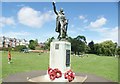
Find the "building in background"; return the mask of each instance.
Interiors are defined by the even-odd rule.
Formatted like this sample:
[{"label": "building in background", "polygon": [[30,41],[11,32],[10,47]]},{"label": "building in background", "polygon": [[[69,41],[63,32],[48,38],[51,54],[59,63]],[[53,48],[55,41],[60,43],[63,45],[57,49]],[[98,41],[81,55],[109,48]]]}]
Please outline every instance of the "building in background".
[{"label": "building in background", "polygon": [[25,45],[27,48],[29,43],[27,40],[23,39],[11,38],[3,36],[1,37],[0,38],[0,48],[5,47],[6,48],[11,47],[15,47],[19,45]]}]

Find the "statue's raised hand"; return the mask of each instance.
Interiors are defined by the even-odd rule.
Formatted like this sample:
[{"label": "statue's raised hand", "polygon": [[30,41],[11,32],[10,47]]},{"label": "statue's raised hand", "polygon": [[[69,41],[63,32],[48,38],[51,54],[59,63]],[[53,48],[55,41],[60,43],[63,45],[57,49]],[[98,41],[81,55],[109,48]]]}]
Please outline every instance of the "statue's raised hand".
[{"label": "statue's raised hand", "polygon": [[54,5],[52,6],[55,6],[55,2],[51,3]]},{"label": "statue's raised hand", "polygon": [[52,2],[54,11],[57,16],[58,14],[56,10],[55,2]]}]

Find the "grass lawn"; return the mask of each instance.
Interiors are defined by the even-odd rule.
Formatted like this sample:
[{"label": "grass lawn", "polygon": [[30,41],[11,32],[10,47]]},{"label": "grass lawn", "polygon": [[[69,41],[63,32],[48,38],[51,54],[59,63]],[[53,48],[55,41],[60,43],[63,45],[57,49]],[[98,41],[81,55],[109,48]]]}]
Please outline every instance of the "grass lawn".
[{"label": "grass lawn", "polygon": [[96,76],[100,76],[110,80],[115,81],[117,82],[118,80],[118,58],[105,56],[100,56],[92,54],[88,54],[90,55],[87,57],[82,58],[78,57],[72,57],[72,69],[76,72],[88,73],[98,75]]},{"label": "grass lawn", "polygon": [[[91,74],[95,74],[95,75],[103,77],[109,80],[116,81],[118,81],[118,59],[114,57],[103,56],[99,56],[91,54],[90,53],[88,57],[80,58],[82,57],[71,56],[71,65],[72,65],[71,67],[74,72],[87,73]],[[3,78],[11,74],[21,72],[28,72],[34,70],[47,70],[49,62],[49,54],[47,53],[43,53],[40,55],[37,54],[39,53],[25,53],[15,52],[11,52],[12,58],[13,63],[12,64],[8,64],[7,61],[7,52],[2,52],[2,74]]]}]

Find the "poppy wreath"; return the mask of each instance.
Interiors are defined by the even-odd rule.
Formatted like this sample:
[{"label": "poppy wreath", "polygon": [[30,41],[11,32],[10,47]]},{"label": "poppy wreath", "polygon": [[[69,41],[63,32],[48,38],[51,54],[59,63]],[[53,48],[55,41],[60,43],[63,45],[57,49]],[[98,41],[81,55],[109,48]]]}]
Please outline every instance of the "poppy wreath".
[{"label": "poppy wreath", "polygon": [[55,69],[54,70],[56,74],[56,78],[58,78],[62,77],[62,72],[58,69],[57,68]]},{"label": "poppy wreath", "polygon": [[59,69],[55,68],[57,69],[48,68],[48,73],[51,80],[55,80],[55,78],[58,78],[62,77],[62,73]]},{"label": "poppy wreath", "polygon": [[55,80],[56,76],[56,75],[53,69],[52,68],[48,68],[48,71],[49,77],[51,80]]},{"label": "poppy wreath", "polygon": [[73,81],[75,77],[75,73],[72,71],[71,70],[67,71],[64,75],[65,79],[68,79],[69,82]]}]

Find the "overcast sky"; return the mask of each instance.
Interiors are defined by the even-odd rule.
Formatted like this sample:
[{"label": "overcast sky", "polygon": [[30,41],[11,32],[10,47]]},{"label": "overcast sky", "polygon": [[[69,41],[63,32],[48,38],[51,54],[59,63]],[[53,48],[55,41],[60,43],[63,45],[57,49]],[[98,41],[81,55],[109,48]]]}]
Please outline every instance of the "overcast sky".
[{"label": "overcast sky", "polygon": [[[60,8],[63,8],[65,12],[66,17],[69,19],[68,32],[68,36],[75,37],[79,35],[82,35],[86,37],[88,43],[89,42],[92,40],[96,43],[101,42],[107,40],[111,40],[115,42],[119,41],[118,40],[118,7],[117,2],[73,2],[57,2],[56,5],[58,12]],[[53,11],[52,3],[48,2],[22,2],[24,3],[18,2],[3,2],[2,5],[2,17],[0,17],[0,25],[2,25],[2,32],[1,36],[13,37],[21,39],[28,39],[26,40],[34,39],[38,39],[40,43],[46,41],[46,39],[52,37],[52,36],[57,37],[58,35],[59,34],[55,32],[56,20],[55,22],[56,16]]]}]

